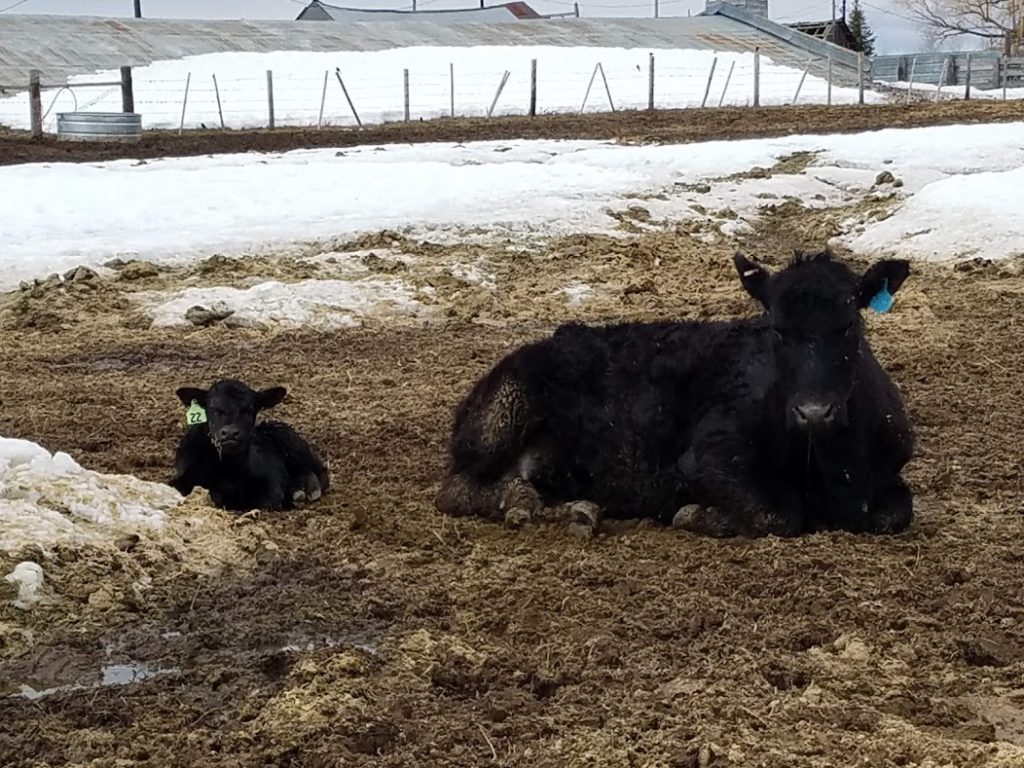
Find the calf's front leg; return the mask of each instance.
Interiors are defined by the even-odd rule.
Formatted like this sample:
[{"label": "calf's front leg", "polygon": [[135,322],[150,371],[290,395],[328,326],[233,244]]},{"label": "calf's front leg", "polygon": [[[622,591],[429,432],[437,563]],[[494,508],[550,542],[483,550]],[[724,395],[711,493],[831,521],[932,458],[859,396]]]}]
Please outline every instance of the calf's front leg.
[{"label": "calf's front leg", "polygon": [[695,533],[718,537],[774,535],[784,537],[798,536],[804,529],[804,519],[799,497],[793,490],[777,480],[777,475],[770,466],[766,466],[738,432],[713,422],[696,432],[694,441],[679,463],[680,471],[696,504],[683,508],[677,516],[677,525]]}]

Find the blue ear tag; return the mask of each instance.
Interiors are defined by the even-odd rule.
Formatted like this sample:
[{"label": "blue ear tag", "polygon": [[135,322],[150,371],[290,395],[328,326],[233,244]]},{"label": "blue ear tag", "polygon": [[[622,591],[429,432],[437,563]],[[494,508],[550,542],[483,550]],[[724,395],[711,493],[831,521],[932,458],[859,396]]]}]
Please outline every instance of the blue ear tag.
[{"label": "blue ear tag", "polygon": [[883,278],[882,285],[879,290],[871,300],[869,304],[870,308],[877,313],[885,313],[889,311],[895,302],[893,296],[888,289],[888,282],[887,278]]}]

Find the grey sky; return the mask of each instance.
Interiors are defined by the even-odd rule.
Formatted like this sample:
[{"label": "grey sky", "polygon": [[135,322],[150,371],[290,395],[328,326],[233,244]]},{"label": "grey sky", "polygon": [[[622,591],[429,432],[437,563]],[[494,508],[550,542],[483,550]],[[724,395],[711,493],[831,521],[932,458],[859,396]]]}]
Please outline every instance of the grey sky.
[{"label": "grey sky", "polygon": [[[305,4],[302,0],[142,0],[143,15],[170,18],[220,18],[285,19],[294,18]],[[923,43],[917,25],[906,18],[906,11],[900,0],[861,0],[869,22],[876,35],[878,53],[908,52],[922,49]],[[26,0],[22,4],[8,12],[32,14],[82,14],[112,16],[132,16],[132,0]],[[782,21],[827,19],[831,17],[831,0],[768,0],[771,18]],[[581,16],[653,16],[653,0],[580,0]],[[705,0],[660,0],[661,16],[696,14],[703,9]],[[411,8],[412,0],[334,0],[337,5],[366,8]],[[435,9],[474,7],[477,3],[473,0],[419,0],[418,7]],[[540,12],[556,12],[572,10],[572,0],[527,0]],[[0,0],[0,9],[13,4],[17,0]],[[500,0],[487,0],[489,4]]]}]

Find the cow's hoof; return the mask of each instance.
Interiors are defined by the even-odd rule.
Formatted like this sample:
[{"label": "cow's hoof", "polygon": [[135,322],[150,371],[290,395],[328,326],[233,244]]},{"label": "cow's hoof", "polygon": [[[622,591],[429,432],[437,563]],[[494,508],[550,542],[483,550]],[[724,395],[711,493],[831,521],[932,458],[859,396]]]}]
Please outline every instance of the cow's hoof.
[{"label": "cow's hoof", "polygon": [[592,502],[583,500],[574,502],[569,505],[569,510],[571,517],[571,524],[585,526],[593,530],[598,530],[602,521],[602,511],[599,505]]},{"label": "cow's hoof", "polygon": [[737,532],[731,520],[726,517],[717,507],[705,507],[695,504],[690,504],[679,509],[672,521],[673,527],[701,535],[719,538],[735,536]]},{"label": "cow's hoof", "polygon": [[292,499],[294,503],[299,504],[303,503],[307,500],[307,496],[305,490],[299,489],[293,492]]},{"label": "cow's hoof", "polygon": [[504,522],[506,526],[517,529],[521,528],[532,521],[533,517],[532,513],[528,510],[521,507],[513,507],[505,511]]},{"label": "cow's hoof", "polygon": [[543,503],[536,489],[527,481],[521,478],[514,478],[507,483],[502,497],[501,508],[508,511],[515,509],[524,510],[531,518],[543,510]]},{"label": "cow's hoof", "polygon": [[568,525],[567,529],[570,535],[582,539],[593,539],[595,536],[595,531],[593,527],[587,524],[578,522],[573,522]]},{"label": "cow's hoof", "polygon": [[672,527],[685,530],[691,530],[693,525],[703,513],[703,508],[696,504],[690,504],[680,508],[672,519]]}]

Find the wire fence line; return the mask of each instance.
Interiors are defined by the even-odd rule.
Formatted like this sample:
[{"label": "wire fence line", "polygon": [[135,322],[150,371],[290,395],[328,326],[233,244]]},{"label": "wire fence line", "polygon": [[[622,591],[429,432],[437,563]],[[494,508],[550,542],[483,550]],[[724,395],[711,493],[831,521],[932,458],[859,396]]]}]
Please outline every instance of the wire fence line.
[{"label": "wire fence line", "polygon": [[[400,73],[337,68],[255,72],[250,70],[190,71],[182,61],[179,75],[132,77],[130,68],[121,68],[121,82],[111,81],[109,75],[78,77],[70,84],[52,85],[33,80],[27,85],[0,85],[0,123],[38,133],[56,128],[56,115],[65,111],[138,112],[146,129],[302,127],[353,126],[403,120],[616,111],[622,109],[672,109],[701,107],[782,105],[802,103],[844,104],[890,101],[893,97],[873,91],[865,65],[860,74],[843,71],[842,83],[832,76],[832,62],[810,57],[802,69],[776,65],[755,51],[751,54],[711,53],[695,63],[661,62],[651,53],[646,62],[590,60],[545,69],[535,58],[526,66],[491,66],[488,71],[467,68],[465,63],[405,69]],[[975,90],[976,98],[988,95]]]}]

